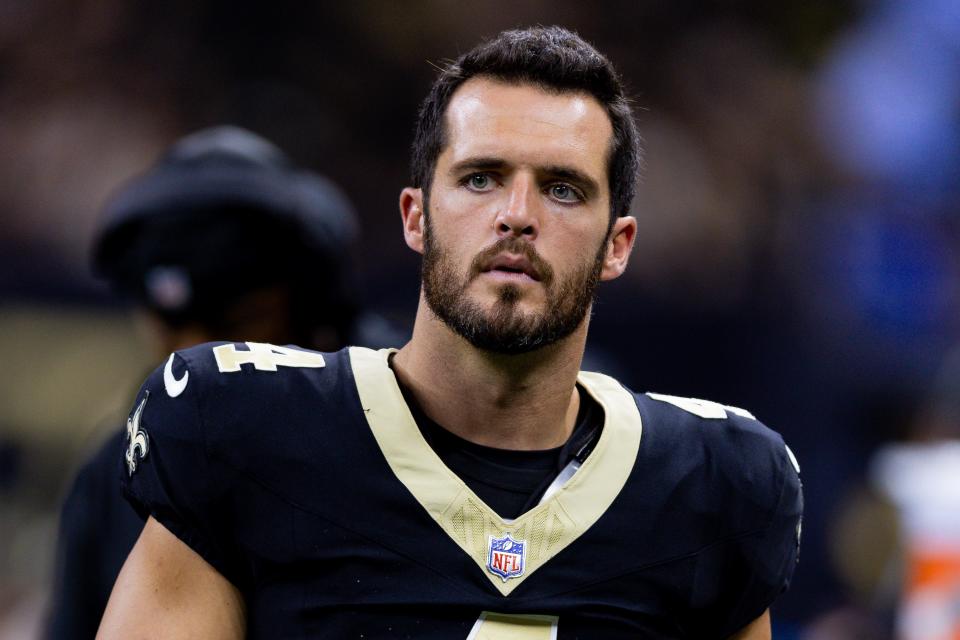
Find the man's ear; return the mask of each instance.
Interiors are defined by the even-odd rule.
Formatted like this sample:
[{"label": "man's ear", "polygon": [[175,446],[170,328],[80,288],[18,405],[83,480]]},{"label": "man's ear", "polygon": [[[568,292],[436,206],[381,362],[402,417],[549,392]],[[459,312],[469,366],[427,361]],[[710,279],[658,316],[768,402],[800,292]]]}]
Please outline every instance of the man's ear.
[{"label": "man's ear", "polygon": [[631,216],[623,216],[616,219],[610,233],[607,243],[606,252],[601,273],[601,280],[605,281],[617,278],[626,270],[630,253],[634,244],[637,230],[637,223],[635,218]]},{"label": "man's ear", "polygon": [[399,205],[403,224],[405,242],[410,248],[419,253],[423,254],[423,237],[425,222],[425,213],[423,209],[423,189],[408,187],[403,189],[400,195]]}]

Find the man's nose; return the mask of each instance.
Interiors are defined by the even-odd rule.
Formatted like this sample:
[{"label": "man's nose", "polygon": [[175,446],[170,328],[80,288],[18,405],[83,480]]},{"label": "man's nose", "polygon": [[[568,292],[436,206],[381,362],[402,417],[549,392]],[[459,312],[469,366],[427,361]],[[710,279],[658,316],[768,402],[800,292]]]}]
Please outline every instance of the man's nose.
[{"label": "man's nose", "polygon": [[508,236],[523,237],[529,240],[535,239],[539,231],[539,212],[538,189],[532,177],[518,175],[511,181],[505,205],[498,214],[495,221],[497,235],[503,237]]}]

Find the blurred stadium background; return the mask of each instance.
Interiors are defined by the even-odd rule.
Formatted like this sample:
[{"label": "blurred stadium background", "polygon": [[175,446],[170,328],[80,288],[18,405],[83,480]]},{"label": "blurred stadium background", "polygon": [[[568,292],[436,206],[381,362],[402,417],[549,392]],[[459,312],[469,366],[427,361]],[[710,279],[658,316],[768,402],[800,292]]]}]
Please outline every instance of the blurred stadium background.
[{"label": "blurred stadium background", "polygon": [[[710,399],[745,407],[783,434],[803,466],[807,505],[801,561],[793,587],[775,606],[776,638],[888,638],[957,638],[936,633],[937,608],[909,609],[915,507],[939,487],[960,487],[960,466],[947,466],[913,493],[901,491],[918,465],[889,463],[908,442],[946,443],[960,435],[960,363],[948,359],[960,338],[960,5],[956,0],[847,0],[686,2],[534,0],[302,3],[267,8],[214,0],[134,3],[117,0],[0,0],[0,473],[0,637],[32,638],[42,611],[51,568],[58,502],[76,465],[123,416],[138,382],[153,366],[134,319],[90,273],[88,249],[101,206],[117,185],[146,168],[174,138],[219,122],[241,125],[270,138],[299,162],[340,182],[359,209],[364,231],[355,263],[367,305],[404,327],[413,321],[419,261],[402,243],[396,202],[407,179],[407,155],[415,112],[439,63],[506,27],[554,23],[574,28],[611,57],[631,87],[646,148],[645,176],[634,207],[641,229],[628,276],[601,289],[591,336],[591,352],[633,388]],[[925,525],[960,573],[960,506],[955,495],[938,496],[937,511],[954,515]],[[960,611],[960,583],[937,596]]]}]

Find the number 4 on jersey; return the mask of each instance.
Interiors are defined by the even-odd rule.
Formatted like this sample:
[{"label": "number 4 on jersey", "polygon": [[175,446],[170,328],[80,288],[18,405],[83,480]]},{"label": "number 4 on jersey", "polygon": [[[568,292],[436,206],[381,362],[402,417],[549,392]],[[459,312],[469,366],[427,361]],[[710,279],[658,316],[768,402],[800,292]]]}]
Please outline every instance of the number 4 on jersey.
[{"label": "number 4 on jersey", "polygon": [[697,416],[706,419],[727,419],[727,412],[751,419],[756,419],[749,411],[739,408],[705,400],[673,396],[654,393],[647,393],[648,396],[656,400],[669,403]]},{"label": "number 4 on jersey", "polygon": [[220,372],[239,372],[242,364],[252,364],[257,371],[277,371],[277,366],[293,367],[320,368],[325,366],[325,362],[321,354],[264,343],[246,342],[248,350],[244,351],[236,349],[235,345],[231,344],[221,345],[213,348],[214,355]]}]

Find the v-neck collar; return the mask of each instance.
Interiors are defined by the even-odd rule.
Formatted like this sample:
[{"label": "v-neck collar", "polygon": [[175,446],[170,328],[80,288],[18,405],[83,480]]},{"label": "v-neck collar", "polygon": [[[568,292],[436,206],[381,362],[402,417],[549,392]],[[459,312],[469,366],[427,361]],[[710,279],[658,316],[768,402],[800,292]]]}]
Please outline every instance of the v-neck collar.
[{"label": "v-neck collar", "polygon": [[[505,596],[590,528],[604,513],[622,489],[635,463],[642,433],[642,422],[633,396],[615,380],[603,374],[580,372],[578,382],[604,410],[604,429],[593,451],[573,478],[551,497],[513,521],[504,520],[471,491],[463,481],[444,464],[423,437],[404,399],[388,361],[391,349],[377,351],[353,346],[348,351],[361,403],[369,426],[394,474],[451,539],[474,560],[496,589]],[[516,571],[505,577],[491,568],[492,544],[507,537],[513,542],[522,542],[523,557]]]}]

